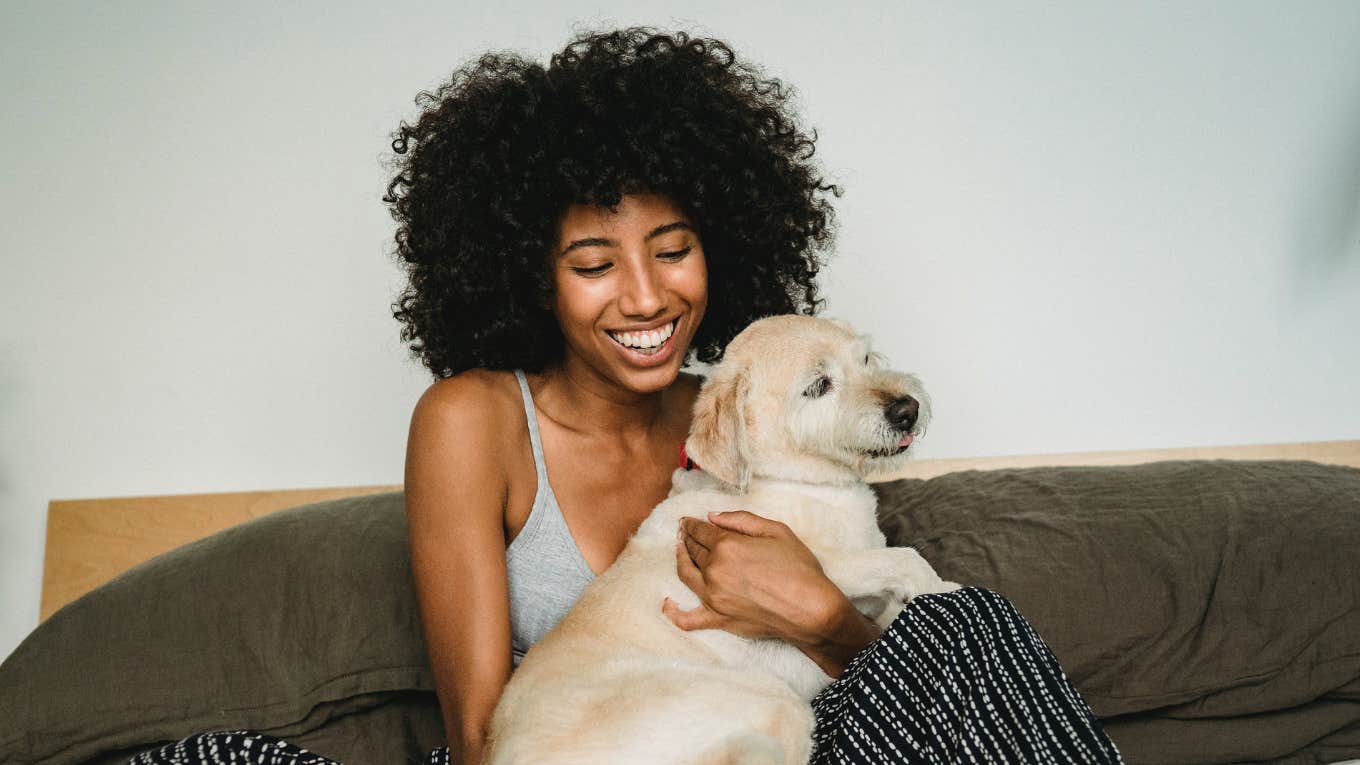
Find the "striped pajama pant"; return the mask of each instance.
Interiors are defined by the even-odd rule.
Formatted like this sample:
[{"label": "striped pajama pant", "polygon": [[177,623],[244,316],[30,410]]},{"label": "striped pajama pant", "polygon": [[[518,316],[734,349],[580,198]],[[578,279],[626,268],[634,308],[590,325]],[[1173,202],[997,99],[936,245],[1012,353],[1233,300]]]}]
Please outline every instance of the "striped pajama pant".
[{"label": "striped pajama pant", "polygon": [[[911,601],[882,635],[853,658],[841,676],[811,701],[816,719],[812,765],[873,765],[893,763],[1122,763],[1119,753],[1040,637],[1004,596],[984,589],[968,587],[954,592],[921,596]],[[133,758],[130,765],[249,763],[263,765],[332,765],[336,762],[263,733],[223,731],[196,735]],[[442,747],[429,753],[428,765],[449,765],[449,749]]]}]

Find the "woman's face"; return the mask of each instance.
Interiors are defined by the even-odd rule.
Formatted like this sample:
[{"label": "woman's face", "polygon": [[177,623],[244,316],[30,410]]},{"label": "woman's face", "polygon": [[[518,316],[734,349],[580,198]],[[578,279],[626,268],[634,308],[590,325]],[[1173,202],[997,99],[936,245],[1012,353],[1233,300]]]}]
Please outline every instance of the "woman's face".
[{"label": "woman's face", "polygon": [[558,222],[556,246],[551,260],[555,285],[554,312],[566,341],[565,365],[583,364],[601,376],[636,392],[655,392],[675,381],[707,305],[707,274],[705,258],[694,222],[669,197],[653,194],[623,195],[616,212],[594,205],[572,205]]}]

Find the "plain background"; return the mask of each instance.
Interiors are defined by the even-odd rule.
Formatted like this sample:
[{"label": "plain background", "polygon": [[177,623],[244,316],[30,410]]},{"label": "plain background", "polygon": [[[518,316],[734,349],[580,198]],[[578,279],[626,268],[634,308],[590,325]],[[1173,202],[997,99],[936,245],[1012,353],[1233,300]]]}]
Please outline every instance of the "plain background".
[{"label": "plain background", "polygon": [[391,255],[392,223],[382,202],[390,131],[417,113],[412,99],[485,49],[514,49],[543,61],[579,30],[642,23],[718,36],[792,86],[829,178],[841,184],[839,250],[824,276],[829,313],[855,321],[897,365],[920,373],[935,396],[936,422],[920,451],[938,457],[1360,438],[1360,64],[1360,2],[1025,3],[673,4],[636,0],[627,3],[549,2],[347,4],[3,3],[0,27],[0,254],[0,656],[6,655],[37,622],[47,501],[71,498],[400,483],[410,409],[431,378],[405,352],[389,310],[403,279]]}]

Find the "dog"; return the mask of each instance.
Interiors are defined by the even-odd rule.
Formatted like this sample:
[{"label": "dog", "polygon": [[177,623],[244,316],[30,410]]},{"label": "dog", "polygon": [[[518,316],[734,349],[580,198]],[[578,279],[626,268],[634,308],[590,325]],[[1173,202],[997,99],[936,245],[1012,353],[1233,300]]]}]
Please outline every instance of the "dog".
[{"label": "dog", "polygon": [[779,639],[753,640],[720,630],[680,631],[660,609],[667,596],[687,610],[701,602],[677,576],[675,548],[680,519],[740,508],[786,524],[816,556],[826,574],[863,613],[885,629],[908,600],[922,594],[955,590],[911,547],[889,547],[876,522],[876,498],[865,477],[901,466],[930,419],[930,401],[917,377],[886,368],[884,359],[843,320],[780,314],[755,321],[731,341],[697,397],[685,451],[702,469],[674,471],[671,491],[640,526],[611,567],[590,584],[563,620],[528,652],[504,690],[489,724],[485,761],[491,765],[718,764],[804,765],[810,756],[814,721],[809,701],[832,680],[803,652]]}]

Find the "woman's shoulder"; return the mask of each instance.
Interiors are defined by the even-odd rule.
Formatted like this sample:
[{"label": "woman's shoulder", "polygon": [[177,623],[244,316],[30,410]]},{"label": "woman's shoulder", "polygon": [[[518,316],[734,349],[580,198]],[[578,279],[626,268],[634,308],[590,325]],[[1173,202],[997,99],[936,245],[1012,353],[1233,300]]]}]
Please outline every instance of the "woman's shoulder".
[{"label": "woman's shoulder", "polygon": [[485,445],[497,444],[502,440],[496,436],[508,431],[515,419],[523,419],[521,396],[518,391],[518,384],[512,371],[475,368],[435,381],[425,390],[416,404],[414,418],[442,424],[455,430],[462,441],[472,438]]},{"label": "woman's shoulder", "polygon": [[507,404],[519,401],[517,383],[514,372],[506,370],[495,370],[472,368],[451,376],[434,381],[422,395],[421,400],[440,407],[455,407],[485,412],[497,412],[505,408]]}]

